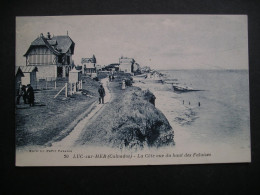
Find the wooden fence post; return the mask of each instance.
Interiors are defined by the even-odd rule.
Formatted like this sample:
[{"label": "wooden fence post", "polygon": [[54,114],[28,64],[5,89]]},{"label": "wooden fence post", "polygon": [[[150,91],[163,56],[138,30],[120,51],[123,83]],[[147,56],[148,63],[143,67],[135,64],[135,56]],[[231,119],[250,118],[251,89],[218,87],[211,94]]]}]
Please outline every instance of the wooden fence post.
[{"label": "wooden fence post", "polygon": [[65,96],[66,98],[68,94],[67,93],[68,91],[67,86],[67,82],[65,85]]},{"label": "wooden fence post", "polygon": [[76,88],[77,86],[76,85],[78,84],[74,83],[74,91],[73,89],[74,93],[76,92]]},{"label": "wooden fence post", "polygon": [[63,88],[62,86],[62,89],[53,97],[55,98],[62,92],[65,87],[65,97],[67,97],[67,84],[66,82]]}]

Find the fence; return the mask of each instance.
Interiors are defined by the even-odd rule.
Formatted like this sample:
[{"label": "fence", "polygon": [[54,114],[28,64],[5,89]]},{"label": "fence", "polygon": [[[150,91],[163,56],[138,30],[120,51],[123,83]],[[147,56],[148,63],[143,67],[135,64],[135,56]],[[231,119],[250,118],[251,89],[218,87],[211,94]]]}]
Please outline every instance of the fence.
[{"label": "fence", "polygon": [[66,78],[54,80],[52,80],[48,78],[46,79],[40,79],[36,81],[35,85],[35,89],[43,90],[46,89],[54,89],[59,88],[64,86],[64,84],[69,80]]},{"label": "fence", "polygon": [[65,83],[65,84],[60,90],[54,97],[55,99],[64,89],[65,91],[65,97],[69,96],[67,95],[72,95],[77,92],[77,91],[82,90],[82,80],[76,83],[70,83],[70,85],[67,84],[69,83]]}]

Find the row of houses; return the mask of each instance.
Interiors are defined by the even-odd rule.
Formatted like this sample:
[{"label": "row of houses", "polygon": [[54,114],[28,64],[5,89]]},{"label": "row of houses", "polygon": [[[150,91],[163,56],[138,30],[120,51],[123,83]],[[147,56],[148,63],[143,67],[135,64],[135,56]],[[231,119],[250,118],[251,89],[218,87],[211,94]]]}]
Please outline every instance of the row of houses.
[{"label": "row of houses", "polygon": [[83,74],[94,76],[96,75],[97,71],[119,71],[127,73],[134,73],[140,70],[140,65],[132,58],[124,57],[119,58],[119,63],[115,63],[107,65],[108,66],[101,67],[101,65],[98,65],[96,59],[95,55],[94,54],[92,58],[82,58],[81,61],[81,66],[78,67],[78,70],[81,70]]},{"label": "row of houses", "polygon": [[[52,36],[48,32],[46,36],[42,34],[33,41],[31,43],[24,56],[26,60],[25,66],[16,66],[16,80],[20,81],[24,84],[31,83],[33,86],[35,82],[36,84],[36,80],[55,80],[58,78],[63,78],[68,76],[70,71],[74,66],[73,62],[72,57],[74,53],[75,44],[73,40],[68,35]],[[140,69],[140,65],[132,58],[122,57],[119,60],[119,64],[110,69],[122,71],[126,73],[133,73]],[[83,74],[95,75],[98,70],[102,70],[101,65],[98,65],[95,55],[90,58],[81,58],[81,70]]]}]

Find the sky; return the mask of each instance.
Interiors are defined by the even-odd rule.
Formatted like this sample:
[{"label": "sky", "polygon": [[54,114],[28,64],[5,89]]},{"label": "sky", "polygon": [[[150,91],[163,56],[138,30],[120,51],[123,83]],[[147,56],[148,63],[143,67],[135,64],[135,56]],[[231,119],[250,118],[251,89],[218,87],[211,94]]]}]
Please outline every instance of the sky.
[{"label": "sky", "polygon": [[87,58],[95,55],[97,60],[97,64],[106,65],[113,63],[118,63],[120,56],[132,58],[142,66],[149,66],[152,68],[160,70],[165,69],[248,69],[248,48],[247,15],[94,15],[86,16],[62,16],[16,17],[16,66],[25,65],[25,59],[24,55],[32,42],[42,33],[46,36],[48,31],[52,35],[64,35],[68,34],[75,43],[75,47],[74,54],[72,58],[76,65],[81,65],[81,58]]}]

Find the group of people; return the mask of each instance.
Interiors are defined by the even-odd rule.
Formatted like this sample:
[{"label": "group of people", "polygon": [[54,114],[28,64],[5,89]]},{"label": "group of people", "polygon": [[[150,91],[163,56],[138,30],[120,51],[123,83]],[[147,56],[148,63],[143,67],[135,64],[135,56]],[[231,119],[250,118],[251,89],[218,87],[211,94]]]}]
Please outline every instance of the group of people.
[{"label": "group of people", "polygon": [[[198,104],[199,108],[201,104],[199,101]],[[183,103],[184,105],[184,101],[183,99]],[[190,101],[189,104],[190,106]]]},{"label": "group of people", "polygon": [[109,75],[109,82],[112,82],[114,79],[114,75],[110,74]]},{"label": "group of people", "polygon": [[34,106],[34,100],[35,100],[33,88],[30,84],[27,84],[27,86],[21,84],[21,82],[17,83],[19,84],[19,88],[17,90],[17,105],[20,104],[20,98],[23,97],[24,104],[29,104],[30,106]]}]

